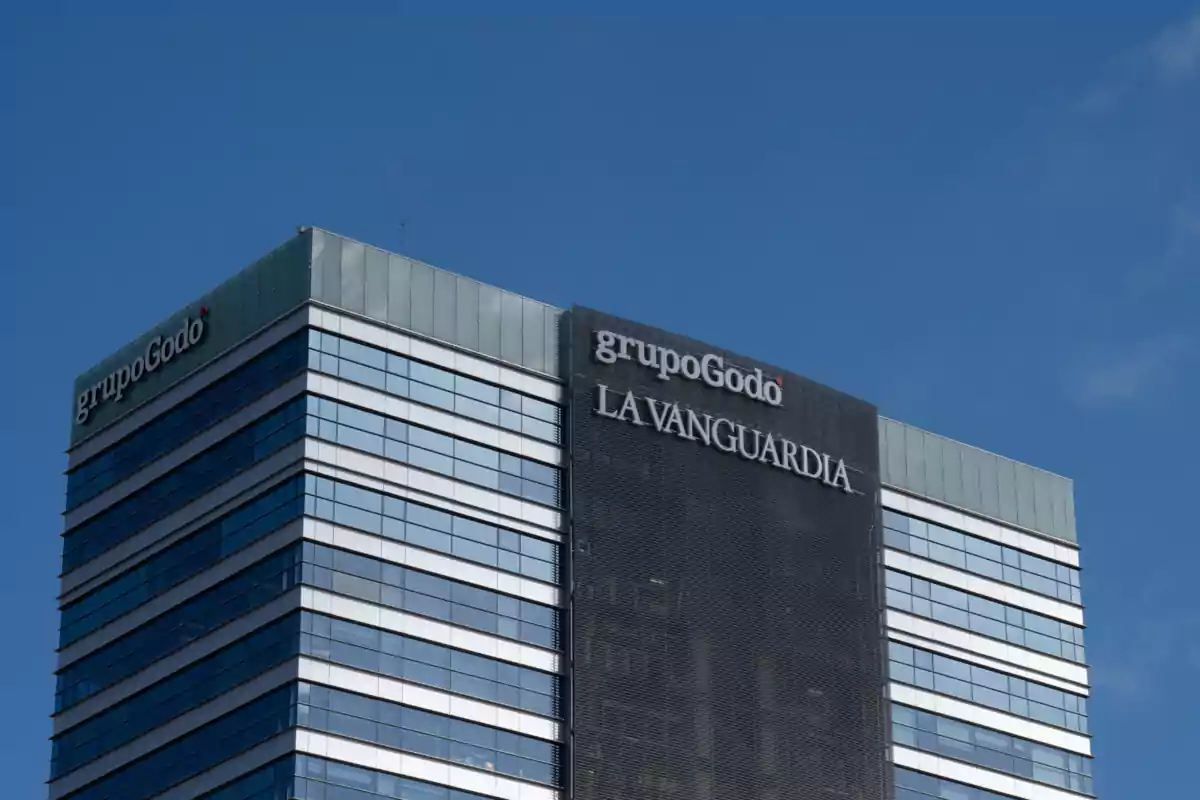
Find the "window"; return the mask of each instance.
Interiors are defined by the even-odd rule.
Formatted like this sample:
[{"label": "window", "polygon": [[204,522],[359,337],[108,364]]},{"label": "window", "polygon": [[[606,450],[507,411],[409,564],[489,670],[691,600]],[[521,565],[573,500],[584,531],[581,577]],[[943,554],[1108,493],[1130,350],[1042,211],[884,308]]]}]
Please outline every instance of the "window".
[{"label": "window", "polygon": [[70,471],[67,486],[67,509],[74,508],[135,473],[158,457],[176,448],[221,420],[256,400],[303,370],[306,362],[306,332],[300,332],[281,342],[145,424],[129,435]]},{"label": "window", "polygon": [[1087,733],[1086,698],[1048,686],[938,654],[895,642],[889,642],[889,673],[891,680],[976,703],[995,709],[1080,733]]},{"label": "window", "polygon": [[1036,556],[1032,554],[886,509],[883,513],[885,545],[915,555],[1077,605],[1082,604],[1079,569]]},{"label": "window", "polygon": [[561,476],[558,468],[458,439],[448,435],[321,397],[311,397],[309,402],[310,430],[319,438],[500,492],[519,496],[545,505],[558,506],[561,501],[560,494]]},{"label": "window", "polygon": [[376,389],[532,437],[557,444],[562,441],[560,408],[555,404],[354,341],[321,331],[311,331],[309,368]]},{"label": "window", "polygon": [[888,607],[903,611],[965,629],[1053,656],[1080,663],[1085,663],[1083,628],[1042,615],[889,569],[886,573]]},{"label": "window", "polygon": [[926,751],[1034,781],[1085,794],[1093,794],[1090,758],[1082,755],[906,706],[892,704],[893,741],[898,744]]}]

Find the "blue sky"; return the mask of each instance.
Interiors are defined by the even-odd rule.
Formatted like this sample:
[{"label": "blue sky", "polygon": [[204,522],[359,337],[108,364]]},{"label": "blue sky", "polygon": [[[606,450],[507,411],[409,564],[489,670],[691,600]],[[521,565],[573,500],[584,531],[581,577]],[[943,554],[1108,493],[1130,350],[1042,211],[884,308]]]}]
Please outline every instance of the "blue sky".
[{"label": "blue sky", "polygon": [[1200,559],[1195,518],[1200,269],[1200,13],[1189,3],[1092,3],[1050,13],[1020,2],[986,17],[934,2],[900,15],[893,4],[854,3],[838,13],[689,7],[550,16],[549,4],[500,13],[486,5],[350,4],[210,4],[187,14],[168,4],[40,4],[10,4],[0,19],[0,211],[6,391],[2,392],[6,573],[0,595],[10,614],[0,684],[8,688],[0,751],[7,797],[39,797],[47,771],[60,519],[71,379],[81,370],[307,224],[315,224],[561,305],[577,301],[743,351],[876,402],[883,413],[1075,478],[1096,693],[1091,706],[1101,797],[1194,797],[1194,755],[1199,746],[1200,613],[1191,566]]}]

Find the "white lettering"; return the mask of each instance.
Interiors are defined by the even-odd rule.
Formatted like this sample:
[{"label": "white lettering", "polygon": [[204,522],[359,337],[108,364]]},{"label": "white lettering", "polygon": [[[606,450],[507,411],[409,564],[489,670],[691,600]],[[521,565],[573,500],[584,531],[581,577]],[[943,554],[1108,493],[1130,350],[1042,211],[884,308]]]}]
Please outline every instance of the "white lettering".
[{"label": "white lettering", "polygon": [[[723,389],[777,407],[783,403],[782,380],[780,376],[765,376],[760,368],[749,370],[726,363],[722,356],[710,353],[700,356],[685,354],[634,338],[603,330],[594,331],[595,342],[593,356],[597,362],[611,366],[618,360],[636,360],[639,365],[653,371],[660,381],[669,381],[674,375],[682,375],[686,380],[701,381],[714,388]],[[631,348],[636,348],[636,354],[631,354]]]},{"label": "white lettering", "polygon": [[157,335],[148,340],[145,350],[138,357],[116,369],[79,395],[76,402],[76,423],[82,425],[90,420],[91,412],[99,403],[109,400],[121,402],[131,388],[145,376],[202,341],[206,329],[205,318],[208,308],[202,308],[197,318],[185,317],[176,333],[170,336]]},{"label": "white lettering", "polygon": [[823,463],[821,454],[812,448],[801,444],[803,468],[800,473],[805,477],[817,479],[821,479],[823,475]]},{"label": "white lettering", "polygon": [[666,427],[666,432],[672,432],[672,428],[678,437],[688,439],[692,438],[688,433],[684,425],[683,418],[677,403],[671,405],[670,415],[667,420]]},{"label": "white lettering", "polygon": [[[796,443],[768,432],[763,432],[723,417],[714,417],[683,408],[677,403],[669,403],[650,397],[639,397],[631,391],[624,392],[619,410],[612,409],[608,396],[613,393],[605,384],[597,384],[597,401],[595,411],[597,415],[639,426],[652,427],[655,431],[690,441],[697,441],[704,445],[779,469],[853,493],[844,460],[834,461],[832,457],[809,446]],[[641,403],[649,410],[650,422],[643,421]]]},{"label": "white lettering", "polygon": [[635,425],[642,426],[646,424],[641,418],[635,396],[632,391],[628,391],[625,395],[622,405],[615,418],[622,421],[626,421],[626,413],[631,417],[628,421]]},{"label": "white lettering", "polygon": [[679,354],[672,350],[664,348],[659,348],[659,356],[658,375],[659,379],[664,381],[669,380],[671,375],[678,374],[680,363],[680,359]]},{"label": "white lettering", "polygon": [[644,399],[650,411],[652,421],[657,431],[663,432],[667,416],[668,404],[656,400],[648,397]]},{"label": "white lettering", "polygon": [[659,361],[658,350],[656,346],[638,340],[637,345],[638,353],[637,360],[640,365],[648,368],[657,370]]},{"label": "white lettering", "polygon": [[723,359],[719,356],[710,353],[703,356],[701,360],[702,377],[705,383],[714,388],[724,388],[724,380]]},{"label": "white lettering", "polygon": [[597,342],[594,352],[594,357],[601,363],[610,365],[615,363],[617,359],[616,351],[612,349],[616,341],[615,333],[607,331],[599,331],[595,333]]},{"label": "white lettering", "polygon": [[767,433],[762,448],[762,453],[759,459],[762,463],[768,463],[768,455],[770,458],[770,463],[777,468],[782,468],[783,466],[780,461],[775,442],[775,438],[771,433]]},{"label": "white lettering", "polygon": [[784,469],[791,471],[798,475],[804,475],[798,464],[796,459],[797,449],[797,445],[789,440],[783,440],[784,458]]},{"label": "white lettering", "polygon": [[853,493],[848,476],[847,469],[844,460],[839,459],[834,477],[832,483],[834,487],[842,488],[845,493]]},{"label": "white lettering", "polygon": [[119,401],[123,398],[125,390],[129,385],[131,381],[131,369],[130,365],[125,365],[115,373],[117,386],[116,391],[115,400]]},{"label": "white lettering", "polygon": [[614,419],[618,419],[616,411],[607,410],[607,399],[609,392],[608,387],[602,384],[598,384],[597,401],[596,413],[602,416]]},{"label": "white lettering", "polygon": [[688,408],[687,413],[689,435],[687,438],[694,440],[699,439],[705,445],[710,447],[712,442],[711,435],[711,423],[712,419],[709,415],[705,414],[700,417],[692,410]]},{"label": "white lettering", "polygon": [[[718,449],[730,453],[735,452],[737,448],[734,423],[727,419],[723,418],[717,418],[712,425],[712,432],[713,446]],[[728,438],[723,441],[720,437],[720,429],[722,425],[727,426],[729,430]]]}]

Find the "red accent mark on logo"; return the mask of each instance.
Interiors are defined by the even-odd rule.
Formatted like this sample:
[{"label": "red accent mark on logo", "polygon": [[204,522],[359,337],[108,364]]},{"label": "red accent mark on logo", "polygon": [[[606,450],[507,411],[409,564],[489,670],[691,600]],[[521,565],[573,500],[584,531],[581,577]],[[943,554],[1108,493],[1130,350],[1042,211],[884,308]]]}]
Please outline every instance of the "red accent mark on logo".
[{"label": "red accent mark on logo", "polygon": [[775,378],[774,379],[777,385],[782,386],[782,376],[775,376]]},{"label": "red accent mark on logo", "polygon": [[200,312],[200,316],[206,316],[208,312],[208,311],[207,307],[201,307]]}]

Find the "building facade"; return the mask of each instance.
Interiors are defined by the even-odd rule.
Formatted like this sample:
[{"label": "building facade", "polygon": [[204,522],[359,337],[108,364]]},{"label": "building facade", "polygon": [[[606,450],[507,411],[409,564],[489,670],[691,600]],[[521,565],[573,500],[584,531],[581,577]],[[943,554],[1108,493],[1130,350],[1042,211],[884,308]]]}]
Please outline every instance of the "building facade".
[{"label": "building facade", "polygon": [[79,377],[73,398],[60,602],[61,623],[49,796],[54,800],[405,800],[826,799],[1062,800],[1092,795],[1088,687],[1072,488],[1068,480],[879,416],[875,406],[751,358],[585,307],[559,309],[319,230],[309,228]]}]

